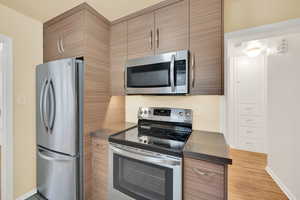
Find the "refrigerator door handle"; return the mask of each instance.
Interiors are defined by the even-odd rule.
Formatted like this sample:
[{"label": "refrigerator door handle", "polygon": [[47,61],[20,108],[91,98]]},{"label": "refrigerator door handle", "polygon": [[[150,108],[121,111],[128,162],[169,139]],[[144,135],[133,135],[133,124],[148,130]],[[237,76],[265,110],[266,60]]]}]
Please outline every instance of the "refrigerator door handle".
[{"label": "refrigerator door handle", "polygon": [[38,149],[38,156],[44,159],[44,160],[53,161],[70,161],[74,160],[74,157],[71,157],[59,155],[57,153],[53,153],[49,151],[42,149]]},{"label": "refrigerator door handle", "polygon": [[50,113],[49,126],[50,131],[52,130],[54,125],[56,113],[56,105],[55,92],[54,88],[53,81],[51,78],[49,82],[50,96],[51,102],[50,102],[51,104],[50,109]]},{"label": "refrigerator door handle", "polygon": [[46,79],[43,84],[43,86],[41,90],[40,97],[40,114],[41,120],[43,123],[46,130],[48,130],[47,120],[44,118],[46,117],[45,114],[46,103],[45,100],[47,97],[47,91],[46,93],[48,86],[48,79]]}]

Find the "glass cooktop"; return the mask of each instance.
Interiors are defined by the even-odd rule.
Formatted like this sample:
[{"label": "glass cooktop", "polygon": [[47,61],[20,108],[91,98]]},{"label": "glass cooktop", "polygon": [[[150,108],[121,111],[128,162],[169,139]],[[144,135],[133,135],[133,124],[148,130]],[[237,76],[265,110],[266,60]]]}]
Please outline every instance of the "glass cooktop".
[{"label": "glass cooktop", "polygon": [[114,135],[109,138],[109,141],[122,144],[144,149],[158,152],[163,153],[175,155],[181,155],[185,144],[191,132],[191,128],[178,126],[170,126],[162,124],[153,124],[147,123],[149,124],[141,124],[137,127],[121,133]]}]

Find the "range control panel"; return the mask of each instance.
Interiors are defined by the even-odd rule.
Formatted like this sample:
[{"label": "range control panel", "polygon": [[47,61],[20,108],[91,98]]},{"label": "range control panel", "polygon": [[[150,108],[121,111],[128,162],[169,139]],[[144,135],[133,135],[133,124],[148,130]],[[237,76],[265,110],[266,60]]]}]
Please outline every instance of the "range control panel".
[{"label": "range control panel", "polygon": [[192,120],[193,118],[191,109],[169,108],[151,107],[140,107],[138,113],[138,119],[143,119],[147,120],[160,121],[171,122],[188,123],[192,124]]}]

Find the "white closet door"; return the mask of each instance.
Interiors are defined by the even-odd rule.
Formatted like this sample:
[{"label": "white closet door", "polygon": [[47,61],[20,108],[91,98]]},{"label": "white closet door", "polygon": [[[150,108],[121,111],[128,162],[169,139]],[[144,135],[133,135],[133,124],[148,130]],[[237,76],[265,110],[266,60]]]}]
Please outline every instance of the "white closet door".
[{"label": "white closet door", "polygon": [[3,88],[2,83],[3,85],[2,69],[2,52],[0,48],[0,145],[2,145],[3,129]]},{"label": "white closet door", "polygon": [[253,58],[245,56],[236,57],[234,69],[235,73],[235,81],[234,88],[235,86],[236,118],[236,128],[235,128],[237,137],[238,147],[240,149],[258,152],[265,152],[265,103],[266,75],[265,73],[266,69],[265,56],[261,55]]}]

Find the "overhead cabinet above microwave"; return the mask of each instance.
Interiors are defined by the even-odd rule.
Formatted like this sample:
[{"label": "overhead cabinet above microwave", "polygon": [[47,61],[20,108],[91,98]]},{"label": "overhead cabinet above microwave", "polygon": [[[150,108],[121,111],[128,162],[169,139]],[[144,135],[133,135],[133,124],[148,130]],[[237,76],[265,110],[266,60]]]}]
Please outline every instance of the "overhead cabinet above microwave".
[{"label": "overhead cabinet above microwave", "polygon": [[[133,59],[141,59],[145,57],[152,56],[160,57],[160,55],[169,52],[175,52],[183,50],[189,50],[189,63],[187,63],[188,79],[188,94],[195,95],[223,95],[224,88],[223,87],[223,0],[179,0],[174,3],[148,12],[141,13],[132,17],[128,17],[113,23],[110,34],[111,83],[111,89],[112,95],[119,95],[132,94],[132,89],[127,90],[129,86],[139,87],[137,81],[133,82],[129,80],[129,84],[125,85],[125,69],[125,64]],[[153,85],[155,80],[162,81],[155,84],[159,86],[164,85],[169,85],[168,79],[161,79],[157,78],[151,80],[149,88]],[[146,69],[145,65],[143,68],[130,68],[135,72]],[[167,73],[167,71],[157,69],[156,72],[160,72]],[[163,94],[162,90],[156,93]],[[138,74],[132,73],[132,77]],[[139,88],[134,91],[141,91]],[[164,68],[160,64],[159,68]],[[165,92],[165,94],[170,94],[170,92]],[[158,66],[152,65],[153,68]]]}]

